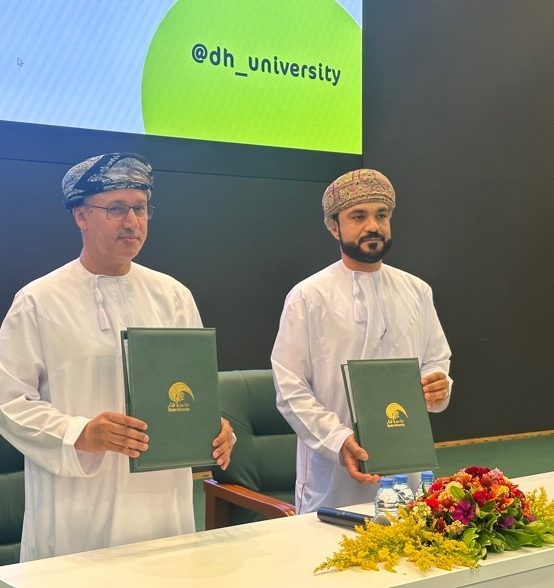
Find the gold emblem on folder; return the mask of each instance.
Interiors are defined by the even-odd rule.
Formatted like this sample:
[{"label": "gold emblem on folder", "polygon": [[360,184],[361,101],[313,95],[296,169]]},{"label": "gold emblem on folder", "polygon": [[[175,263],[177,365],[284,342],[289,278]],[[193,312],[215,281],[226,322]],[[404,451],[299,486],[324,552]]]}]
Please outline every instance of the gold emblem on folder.
[{"label": "gold emblem on folder", "polygon": [[180,381],[172,384],[168,391],[170,402],[168,406],[168,412],[190,412],[190,407],[188,396],[194,401],[193,393],[190,387],[185,383]]},{"label": "gold emblem on folder", "polygon": [[386,408],[385,411],[387,418],[387,427],[405,427],[405,422],[401,415],[403,414],[407,419],[408,416],[406,410],[398,403],[389,403]]}]

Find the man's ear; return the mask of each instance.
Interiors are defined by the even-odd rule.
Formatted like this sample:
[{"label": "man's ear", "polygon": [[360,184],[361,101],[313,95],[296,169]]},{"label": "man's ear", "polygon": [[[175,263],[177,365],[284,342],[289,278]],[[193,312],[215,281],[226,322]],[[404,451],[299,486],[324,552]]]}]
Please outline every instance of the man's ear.
[{"label": "man's ear", "polygon": [[74,207],[71,211],[75,221],[81,231],[86,230],[88,225],[86,213],[84,206],[77,206],[79,207]]},{"label": "man's ear", "polygon": [[329,231],[336,240],[340,240],[340,231],[338,223],[338,221],[334,219],[332,221],[332,228],[329,229]]}]

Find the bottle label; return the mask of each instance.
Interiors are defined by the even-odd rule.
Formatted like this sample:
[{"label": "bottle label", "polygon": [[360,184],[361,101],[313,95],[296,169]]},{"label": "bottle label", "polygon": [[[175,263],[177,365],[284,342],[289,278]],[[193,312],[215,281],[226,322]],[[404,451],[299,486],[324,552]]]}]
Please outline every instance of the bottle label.
[{"label": "bottle label", "polygon": [[414,500],[414,495],[412,491],[409,486],[405,485],[406,486],[396,488],[396,492],[398,493],[399,498],[402,503],[406,504]]},{"label": "bottle label", "polygon": [[387,488],[379,492],[376,498],[376,507],[379,512],[392,512],[396,513],[398,506],[398,495],[393,489]]}]

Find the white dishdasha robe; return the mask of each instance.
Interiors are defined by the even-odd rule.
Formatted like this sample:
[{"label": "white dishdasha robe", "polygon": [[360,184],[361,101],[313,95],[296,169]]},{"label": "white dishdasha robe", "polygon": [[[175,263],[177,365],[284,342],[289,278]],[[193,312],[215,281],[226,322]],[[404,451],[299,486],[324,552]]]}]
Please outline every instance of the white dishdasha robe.
[{"label": "white dishdasha robe", "polygon": [[125,403],[119,332],[128,327],[202,327],[201,320],[191,292],[174,278],[133,263],[128,274],[116,277],[90,274],[78,260],[73,261],[30,283],[17,294],[0,330],[0,433],[25,455],[25,509],[21,556],[23,561],[152,539],[194,531],[191,468],[130,474],[128,457],[112,452],[96,454],[75,450],[74,443],[89,420],[103,411],[125,412]]},{"label": "white dishdasha robe", "polygon": [[[424,281],[403,271],[384,264],[375,272],[352,271],[340,260],[296,285],[287,296],[272,354],[272,364],[277,394],[277,407],[298,435],[296,494],[297,513],[314,511],[321,506],[338,507],[373,501],[378,484],[363,485],[352,479],[339,460],[340,450],[346,438],[352,434],[351,423],[340,365],[350,360],[366,358],[418,358],[422,375],[438,371],[448,374],[451,353],[434,307],[431,289]],[[449,397],[433,409],[437,412],[444,410],[449,402]],[[411,484],[416,485],[416,475],[411,475]]]}]

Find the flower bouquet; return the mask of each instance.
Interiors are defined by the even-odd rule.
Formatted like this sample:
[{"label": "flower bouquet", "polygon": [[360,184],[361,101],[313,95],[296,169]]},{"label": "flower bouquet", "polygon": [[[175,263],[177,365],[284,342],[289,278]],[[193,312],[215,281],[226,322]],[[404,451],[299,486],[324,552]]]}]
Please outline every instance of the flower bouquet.
[{"label": "flower bouquet", "polygon": [[409,560],[423,571],[436,567],[449,570],[455,565],[474,567],[491,552],[520,549],[525,546],[537,547],[554,544],[554,501],[548,501],[544,488],[525,494],[499,470],[474,466],[459,471],[451,476],[438,478],[429,488],[427,494],[413,501],[400,511],[392,526],[380,526],[367,520],[364,527],[356,527],[357,537],[343,537],[340,550],[317,567],[315,572],[327,569],[343,569],[353,566],[377,570],[380,564],[391,572],[402,557]]}]

